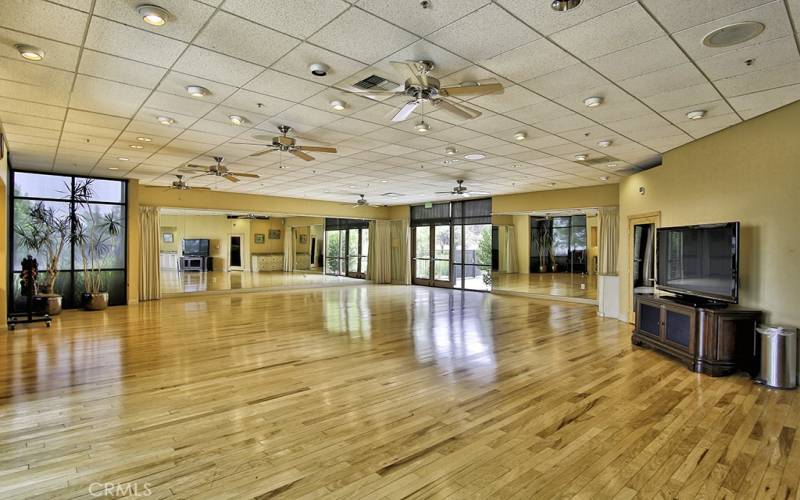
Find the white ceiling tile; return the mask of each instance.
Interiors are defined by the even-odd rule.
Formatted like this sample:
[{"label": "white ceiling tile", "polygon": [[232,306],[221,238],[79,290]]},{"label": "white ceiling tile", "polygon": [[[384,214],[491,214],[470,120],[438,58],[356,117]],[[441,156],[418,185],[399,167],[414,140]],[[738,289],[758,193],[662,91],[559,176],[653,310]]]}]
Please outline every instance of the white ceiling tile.
[{"label": "white ceiling tile", "polygon": [[289,2],[282,0],[228,0],[223,4],[223,9],[263,25],[299,38],[306,38],[334,19],[349,6],[341,0],[293,0]]},{"label": "white ceiling tile", "polygon": [[79,47],[5,29],[0,29],[0,57],[6,57],[10,59],[22,59],[19,53],[15,46],[17,44],[24,44],[36,46],[45,52],[45,57],[42,61],[36,62],[26,61],[28,64],[46,66],[69,71],[74,71],[77,65],[79,51]]},{"label": "white ceiling tile", "polygon": [[91,21],[85,45],[86,47],[107,53],[163,67],[167,67],[174,63],[187,45],[182,42],[101,18],[94,16]]},{"label": "white ceiling tile", "polygon": [[181,96],[189,95],[185,87],[194,85],[206,88],[210,93],[202,99],[209,102],[218,103],[222,102],[230,96],[237,90],[236,87],[186,74],[175,71],[171,71],[164,77],[157,90]]},{"label": "white ceiling tile", "polygon": [[261,74],[245,86],[246,89],[279,98],[296,102],[300,102],[326,89],[326,87],[322,85],[290,75],[272,70],[267,70]]},{"label": "white ceiling tile", "polygon": [[795,37],[788,36],[767,41],[763,43],[747,46],[737,50],[730,50],[718,55],[697,60],[697,64],[710,80],[717,80],[752,72],[759,72],[772,67],[786,64],[795,63],[800,60]]},{"label": "white ceiling tile", "polygon": [[95,112],[120,116],[132,117],[142,104],[149,94],[150,90],[124,84],[82,75],[77,75],[69,106],[79,109]]},{"label": "white ceiling tile", "polygon": [[437,0],[432,9],[424,9],[394,0],[359,0],[357,6],[420,36],[425,36],[489,3],[489,0]]},{"label": "white ceiling tile", "polygon": [[[432,42],[442,46],[454,53],[471,60],[487,59],[540,38],[538,34],[496,5],[490,4],[440,29],[427,37]],[[495,30],[494,27],[503,27]]]},{"label": "white ceiling tile", "polygon": [[88,18],[87,14],[62,6],[40,0],[26,0],[24,1],[4,1],[2,7],[2,16],[0,16],[0,26],[24,32],[76,45],[81,43]]},{"label": "white ceiling tile", "polygon": [[135,7],[142,2],[127,0],[96,0],[94,8],[94,15],[106,18],[137,28],[186,42],[190,42],[213,13],[214,9],[202,3],[192,0],[170,0],[167,4],[162,4],[170,13],[174,19],[161,26],[155,26],[145,23]]},{"label": "white ceiling tile", "polygon": [[49,105],[66,107],[68,103],[70,91],[69,83],[61,82],[45,85],[41,85],[21,83],[4,80],[0,80],[0,97],[16,99]]},{"label": "white ceiling tile", "polygon": [[299,40],[252,22],[224,12],[218,12],[193,42],[193,44],[257,64],[263,66],[269,66],[299,44]]},{"label": "white ceiling tile", "polygon": [[[329,85],[336,83],[365,68],[364,64],[307,43],[303,43],[283,57],[272,66],[273,69],[322,84]],[[310,64],[321,62],[329,66],[328,74],[322,78],[312,75],[309,69]]]},{"label": "white ceiling tile", "polygon": [[668,91],[644,98],[643,101],[653,109],[660,112],[675,109],[694,104],[718,100],[721,96],[711,84],[707,83],[703,83],[698,85]]},{"label": "white ceiling tile", "polygon": [[663,36],[664,32],[642,7],[639,3],[634,2],[586,21],[580,24],[557,33],[552,36],[553,40],[563,48],[584,60],[591,59],[651,40]]},{"label": "white ceiling tile", "polygon": [[174,69],[180,72],[235,86],[242,86],[263,71],[263,67],[256,65],[195,46],[190,46],[175,64]]},{"label": "white ceiling tile", "polygon": [[793,85],[791,86],[769,90],[735,97],[729,99],[730,103],[743,118],[748,119],[759,115],[793,102],[800,99],[800,85]]},{"label": "white ceiling tile", "polygon": [[312,36],[309,41],[364,63],[371,64],[409,45],[419,39],[415,35],[394,26],[372,15],[358,9],[351,8]]},{"label": "white ceiling tile", "polygon": [[[56,119],[63,119],[67,110],[62,107],[53,106],[2,97],[0,97],[0,112],[5,111],[28,115],[29,116]],[[2,117],[2,113],[0,113],[0,120]]]},{"label": "white ceiling tile", "polygon": [[167,69],[97,52],[88,49],[83,51],[81,58],[80,66],[78,71],[82,74],[148,88],[154,88],[165,74]]},{"label": "white ceiling tile", "polygon": [[481,64],[496,73],[513,81],[520,82],[541,76],[577,63],[577,59],[548,40],[542,38],[482,61]]},{"label": "white ceiling tile", "polygon": [[566,12],[556,12],[550,6],[550,2],[532,2],[528,0],[497,0],[498,4],[505,8],[543,35],[549,35],[591,19],[629,3],[633,0],[602,0],[584,1],[580,7]]},{"label": "white ceiling tile", "polygon": [[620,81],[619,85],[632,94],[642,98],[678,89],[690,87],[708,82],[693,63],[688,63],[659,70],[628,79]]},{"label": "white ceiling tile", "polygon": [[521,86],[517,85],[506,87],[502,93],[491,94],[478,97],[471,100],[469,105],[476,105],[486,109],[499,113],[504,113],[511,110],[516,109],[542,102],[546,99]]},{"label": "white ceiling tile", "polygon": [[197,117],[201,117],[213,109],[214,104],[199,98],[184,97],[162,92],[155,92],[146,101],[145,106],[165,111],[171,113],[179,113],[188,116]]},{"label": "white ceiling tile", "polygon": [[66,116],[66,123],[71,124],[81,124],[105,128],[108,129],[120,130],[126,126],[129,122],[128,118],[117,117],[105,114],[95,113],[73,109],[69,109]]},{"label": "white ceiling tile", "polygon": [[578,63],[567,67],[521,83],[522,85],[531,90],[552,99],[557,99],[566,95],[578,93],[599,86],[609,84],[608,80],[588,66],[582,63]]},{"label": "white ceiling tile", "polygon": [[588,64],[608,78],[617,81],[689,62],[689,60],[675,43],[669,37],[663,36],[636,45],[589,60]]},{"label": "white ceiling tile", "polygon": [[793,63],[774,67],[762,69],[757,72],[752,72],[720,80],[714,82],[717,87],[722,94],[729,97],[767,90],[774,88],[787,86],[800,83],[800,60]]},{"label": "white ceiling tile", "polygon": [[773,0],[705,0],[701,3],[693,2],[667,2],[663,0],[640,0],[665,28],[671,32],[675,32],[755,7]]},{"label": "white ceiling tile", "polygon": [[0,119],[2,119],[3,123],[27,126],[60,131],[63,125],[63,120],[59,119],[52,119],[4,111],[0,112]]},{"label": "white ceiling tile", "polygon": [[392,75],[395,80],[400,80],[404,79],[397,73],[395,69],[390,63],[390,61],[420,61],[424,60],[433,62],[434,68],[431,74],[435,77],[442,77],[461,70],[470,66],[470,62],[460,57],[425,40],[420,40],[392,54],[374,65],[373,67],[380,69]]}]

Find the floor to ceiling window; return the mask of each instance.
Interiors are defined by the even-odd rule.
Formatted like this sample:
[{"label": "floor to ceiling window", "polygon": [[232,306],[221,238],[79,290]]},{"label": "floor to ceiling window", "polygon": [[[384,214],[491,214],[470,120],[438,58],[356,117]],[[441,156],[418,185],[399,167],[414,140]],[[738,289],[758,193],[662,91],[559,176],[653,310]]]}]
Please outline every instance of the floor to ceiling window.
[{"label": "floor to ceiling window", "polygon": [[366,279],[367,269],[369,237],[368,220],[326,218],[325,223],[325,274],[344,276]]},{"label": "floor to ceiling window", "polygon": [[[19,281],[22,260],[29,254],[36,258],[41,284],[48,267],[47,250],[34,251],[26,238],[36,237],[32,214],[32,210],[44,210],[53,223],[61,221],[66,225],[66,233],[74,234],[78,225],[75,221],[81,221],[88,230],[87,224],[103,224],[113,220],[118,226],[118,231],[101,239],[93,250],[93,255],[72,238],[66,237],[59,259],[58,272],[53,291],[63,297],[62,307],[71,308],[80,306],[84,279],[84,260],[94,259],[95,267],[100,270],[101,288],[109,293],[109,305],[126,304],[126,248],[127,244],[126,203],[127,182],[123,180],[91,179],[88,189],[83,193],[79,192],[86,184],[87,178],[82,177],[15,171],[11,171],[12,194],[9,235],[11,252],[9,256],[11,273],[8,284],[13,293],[9,295],[10,309],[17,303],[22,303]],[[85,201],[82,194],[90,194]]]},{"label": "floor to ceiling window", "polygon": [[587,251],[587,221],[586,215],[568,215],[549,217],[531,217],[531,232],[530,273],[545,272],[584,273],[588,272]]}]

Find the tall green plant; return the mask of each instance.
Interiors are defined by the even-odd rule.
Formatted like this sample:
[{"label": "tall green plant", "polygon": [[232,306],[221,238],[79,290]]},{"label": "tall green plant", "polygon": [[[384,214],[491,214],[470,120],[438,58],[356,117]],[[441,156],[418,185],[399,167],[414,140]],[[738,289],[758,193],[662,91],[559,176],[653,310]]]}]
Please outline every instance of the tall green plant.
[{"label": "tall green plant", "polygon": [[96,205],[89,203],[94,196],[93,179],[75,179],[72,197],[76,205],[73,218],[73,230],[71,236],[73,242],[79,248],[83,263],[84,291],[88,293],[100,293],[103,289],[101,263],[107,256],[114,254],[116,240],[121,231],[122,225],[113,212],[102,214]]},{"label": "tall green plant", "polygon": [[58,275],[61,256],[70,238],[70,214],[59,215],[52,207],[48,207],[43,201],[38,201],[29,207],[24,222],[15,224],[14,229],[19,238],[19,243],[34,254],[44,256],[46,260],[47,273],[42,274],[44,282],[40,284],[40,290],[44,293],[53,293],[55,289],[55,283]]}]

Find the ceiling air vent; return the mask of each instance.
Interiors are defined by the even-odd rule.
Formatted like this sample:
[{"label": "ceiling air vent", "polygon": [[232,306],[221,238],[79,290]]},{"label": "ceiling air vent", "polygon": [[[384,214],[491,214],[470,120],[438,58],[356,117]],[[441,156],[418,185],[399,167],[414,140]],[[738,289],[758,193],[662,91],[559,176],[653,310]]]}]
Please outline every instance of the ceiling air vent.
[{"label": "ceiling air vent", "polygon": [[364,90],[377,90],[390,91],[395,89],[400,86],[400,84],[389,80],[377,75],[371,75],[353,84],[354,87]]},{"label": "ceiling air vent", "polygon": [[586,160],[578,161],[576,162],[585,165],[602,165],[619,161],[617,159],[606,156],[600,157],[591,157]]}]

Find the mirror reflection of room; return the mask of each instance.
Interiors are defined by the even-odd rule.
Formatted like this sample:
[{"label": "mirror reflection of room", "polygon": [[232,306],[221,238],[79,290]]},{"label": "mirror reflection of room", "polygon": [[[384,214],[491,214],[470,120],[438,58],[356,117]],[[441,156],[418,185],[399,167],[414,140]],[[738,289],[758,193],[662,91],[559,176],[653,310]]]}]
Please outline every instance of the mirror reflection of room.
[{"label": "mirror reflection of room", "polygon": [[492,219],[495,230],[493,268],[493,285],[496,292],[523,295],[535,298],[554,298],[591,303],[597,303],[598,247],[598,213],[596,209],[570,209],[554,211],[537,211],[524,214],[495,214]]}]

